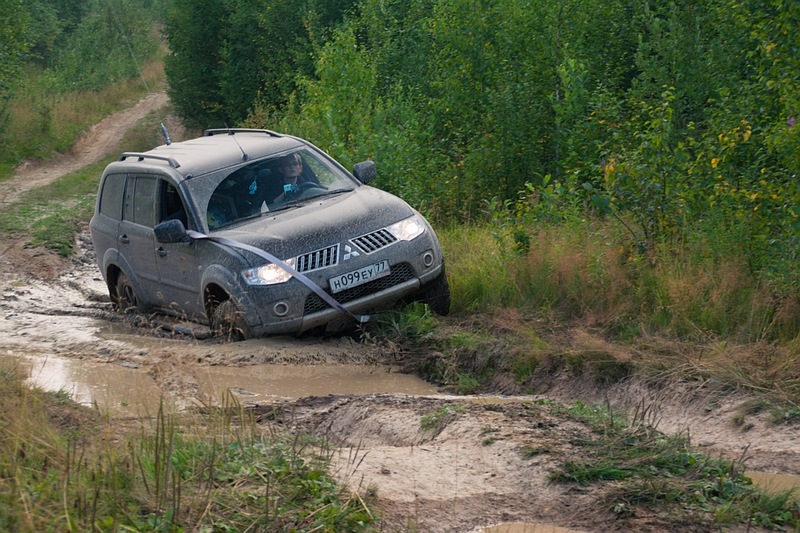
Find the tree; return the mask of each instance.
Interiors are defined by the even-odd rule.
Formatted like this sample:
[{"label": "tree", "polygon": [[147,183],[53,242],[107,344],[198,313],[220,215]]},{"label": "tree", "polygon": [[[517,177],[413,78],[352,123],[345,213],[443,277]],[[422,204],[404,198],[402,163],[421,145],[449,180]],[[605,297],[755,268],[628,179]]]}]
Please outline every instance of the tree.
[{"label": "tree", "polygon": [[7,104],[13,81],[23,64],[24,56],[29,49],[28,31],[29,17],[22,0],[8,0],[0,4],[0,42],[2,46],[0,50],[0,133],[2,133],[7,122]]},{"label": "tree", "polygon": [[174,0],[174,4],[167,17],[166,32],[169,42],[170,52],[165,61],[165,71],[169,81],[168,94],[178,114],[182,116],[189,126],[198,127],[221,126],[226,120],[221,84],[223,43],[228,13],[224,3],[217,0]]}]

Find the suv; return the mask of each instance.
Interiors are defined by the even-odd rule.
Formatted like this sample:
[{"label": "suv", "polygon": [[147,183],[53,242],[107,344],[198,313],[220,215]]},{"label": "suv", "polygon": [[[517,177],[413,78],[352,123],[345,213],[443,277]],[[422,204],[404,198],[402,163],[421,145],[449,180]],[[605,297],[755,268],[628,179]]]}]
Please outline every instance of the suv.
[{"label": "suv", "polygon": [[366,185],[376,174],[373,161],[356,164],[352,174],[308,141],[266,130],[223,129],[206,131],[203,137],[160,146],[144,153],[125,153],[103,171],[90,228],[99,266],[115,307],[121,312],[153,310],[208,324],[215,334],[238,340],[255,336],[338,330],[399,302],[422,301],[438,314],[449,313],[450,295],[440,244],[429,223],[405,202],[388,193]]}]

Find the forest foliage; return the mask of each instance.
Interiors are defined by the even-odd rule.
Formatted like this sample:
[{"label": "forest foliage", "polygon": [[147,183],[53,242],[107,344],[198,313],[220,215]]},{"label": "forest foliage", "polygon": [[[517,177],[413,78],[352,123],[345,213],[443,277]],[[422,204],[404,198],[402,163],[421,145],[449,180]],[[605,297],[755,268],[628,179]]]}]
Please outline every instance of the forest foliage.
[{"label": "forest foliage", "polygon": [[72,121],[58,114],[64,103],[78,100],[77,95],[97,93],[123,80],[139,79],[141,65],[156,55],[162,46],[160,27],[167,5],[160,0],[4,0],[0,5],[0,179],[16,164],[26,158],[45,158],[70,149],[81,127],[87,127],[102,117],[108,105],[95,102],[91,109],[76,109],[84,118]]},{"label": "forest foliage", "polygon": [[236,0],[224,3],[175,0],[166,26],[171,49],[167,67],[172,100],[186,119],[204,127],[224,123],[278,129],[307,137],[347,164],[371,157],[380,165],[380,186],[399,194],[437,221],[484,221],[491,215],[517,231],[524,246],[526,225],[589,216],[613,217],[625,223],[628,243],[639,252],[699,239],[707,242],[710,254],[743,253],[754,273],[766,274],[782,289],[797,290],[800,236],[800,123],[800,4],[787,0],[711,0],[702,4],[681,0],[403,0],[301,0],[290,5],[272,0]]}]

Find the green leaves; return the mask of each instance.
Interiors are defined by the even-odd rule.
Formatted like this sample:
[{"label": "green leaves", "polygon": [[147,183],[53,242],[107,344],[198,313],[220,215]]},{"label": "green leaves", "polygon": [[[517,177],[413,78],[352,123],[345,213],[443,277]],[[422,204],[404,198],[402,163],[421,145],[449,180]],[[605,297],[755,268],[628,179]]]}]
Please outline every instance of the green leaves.
[{"label": "green leaves", "polygon": [[412,0],[408,2],[307,0],[306,10],[266,0],[238,0],[205,8],[178,0],[169,33],[173,54],[167,64],[173,100],[185,116],[200,123],[243,120],[250,126],[278,128],[309,138],[347,164],[371,157],[380,169],[378,185],[407,199],[436,222],[487,220],[500,205],[515,219],[508,227],[524,251],[527,230],[516,227],[520,219],[543,221],[615,216],[629,228],[623,246],[644,251],[659,245],[678,246],[691,235],[746,234],[753,274],[768,272],[785,287],[800,287],[797,250],[800,157],[800,61],[797,57],[799,8],[797,2],[712,0],[701,8],[685,0],[660,0],[655,2],[578,0],[555,3],[542,0]]}]

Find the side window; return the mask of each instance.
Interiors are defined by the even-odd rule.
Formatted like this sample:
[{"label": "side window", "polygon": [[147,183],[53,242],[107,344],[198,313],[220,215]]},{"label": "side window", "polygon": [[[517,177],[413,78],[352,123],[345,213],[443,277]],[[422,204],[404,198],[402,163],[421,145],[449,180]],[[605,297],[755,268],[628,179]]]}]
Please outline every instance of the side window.
[{"label": "side window", "polygon": [[124,211],[124,219],[148,227],[154,227],[156,223],[156,204],[157,178],[149,176],[136,176],[129,179],[128,186],[126,189]]},{"label": "side window", "polygon": [[102,214],[118,220],[121,218],[125,186],[125,174],[109,174],[104,181],[100,199],[99,210]]}]

